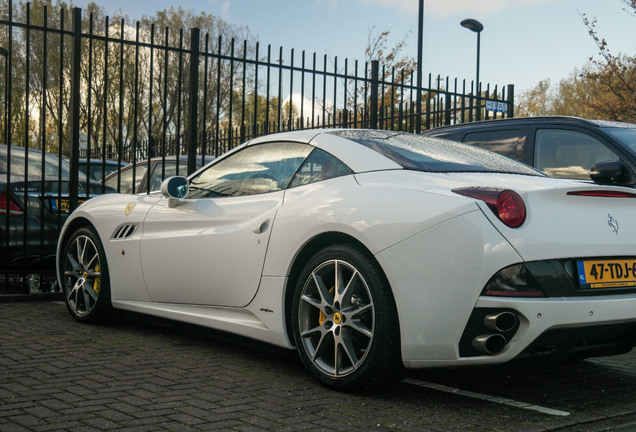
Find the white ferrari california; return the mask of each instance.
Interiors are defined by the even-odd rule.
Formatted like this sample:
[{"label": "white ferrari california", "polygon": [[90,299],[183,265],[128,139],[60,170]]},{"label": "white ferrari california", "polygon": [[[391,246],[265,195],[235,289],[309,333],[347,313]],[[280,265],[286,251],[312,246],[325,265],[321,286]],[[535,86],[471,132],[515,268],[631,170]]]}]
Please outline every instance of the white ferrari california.
[{"label": "white ferrari california", "polygon": [[[59,239],[57,258],[58,279],[70,314],[81,323],[106,319],[113,308],[159,316],[231,332],[295,350],[310,373],[326,386],[343,391],[378,385],[398,378],[405,368],[443,367],[493,364],[530,356],[550,356],[557,359],[629,352],[636,340],[636,199],[633,189],[549,178],[529,167],[482,149],[401,132],[335,129],[288,132],[256,138],[236,148],[187,177],[171,177],[162,183],[161,193],[137,195],[113,194],[96,197],[81,205],[65,223]],[[611,174],[595,176],[611,183]]]}]

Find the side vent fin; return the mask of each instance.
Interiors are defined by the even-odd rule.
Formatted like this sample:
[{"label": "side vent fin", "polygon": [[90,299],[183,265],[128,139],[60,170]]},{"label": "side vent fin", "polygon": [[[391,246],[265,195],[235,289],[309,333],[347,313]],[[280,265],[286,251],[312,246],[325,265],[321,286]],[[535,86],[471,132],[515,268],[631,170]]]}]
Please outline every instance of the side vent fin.
[{"label": "side vent fin", "polygon": [[138,227],[138,224],[124,224],[118,227],[114,232],[111,238],[114,240],[121,240],[126,239],[132,236],[136,231]]}]

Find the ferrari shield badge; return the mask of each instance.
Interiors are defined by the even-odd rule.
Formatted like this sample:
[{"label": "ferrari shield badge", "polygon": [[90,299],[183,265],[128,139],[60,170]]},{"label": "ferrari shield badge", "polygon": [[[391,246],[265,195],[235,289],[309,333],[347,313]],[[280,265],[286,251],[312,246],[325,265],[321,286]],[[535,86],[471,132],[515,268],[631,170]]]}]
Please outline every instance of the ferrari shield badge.
[{"label": "ferrari shield badge", "polygon": [[125,211],[125,215],[128,216],[132,211],[135,205],[135,203],[130,202],[126,207]]}]

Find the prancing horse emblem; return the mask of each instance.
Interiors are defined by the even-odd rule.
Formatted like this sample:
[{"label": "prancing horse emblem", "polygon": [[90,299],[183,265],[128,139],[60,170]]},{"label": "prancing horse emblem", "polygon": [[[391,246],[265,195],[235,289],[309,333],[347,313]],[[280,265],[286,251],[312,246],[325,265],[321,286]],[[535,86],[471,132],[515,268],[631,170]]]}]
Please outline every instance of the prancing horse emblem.
[{"label": "prancing horse emblem", "polygon": [[619,225],[617,220],[610,214],[608,214],[608,225],[611,227],[615,234],[617,234],[619,229]]},{"label": "prancing horse emblem", "polygon": [[125,211],[125,215],[128,216],[132,211],[135,205],[135,203],[130,202],[126,207]]}]

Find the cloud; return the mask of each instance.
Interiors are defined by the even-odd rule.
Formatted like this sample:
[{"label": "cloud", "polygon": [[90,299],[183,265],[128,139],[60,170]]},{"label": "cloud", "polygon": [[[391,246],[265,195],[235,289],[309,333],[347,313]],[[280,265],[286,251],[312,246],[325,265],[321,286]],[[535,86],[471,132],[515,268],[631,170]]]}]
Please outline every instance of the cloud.
[{"label": "cloud", "polygon": [[213,5],[218,7],[220,11],[220,16],[224,17],[228,15],[231,7],[230,1],[228,0],[208,0],[209,4]]},{"label": "cloud", "polygon": [[[483,16],[495,13],[508,8],[521,6],[526,7],[530,7],[557,1],[558,0],[424,0],[424,14],[439,17],[472,14],[479,14],[479,16]],[[407,13],[417,13],[419,9],[419,0],[359,0],[362,5],[369,6],[376,6],[399,9]]]}]

